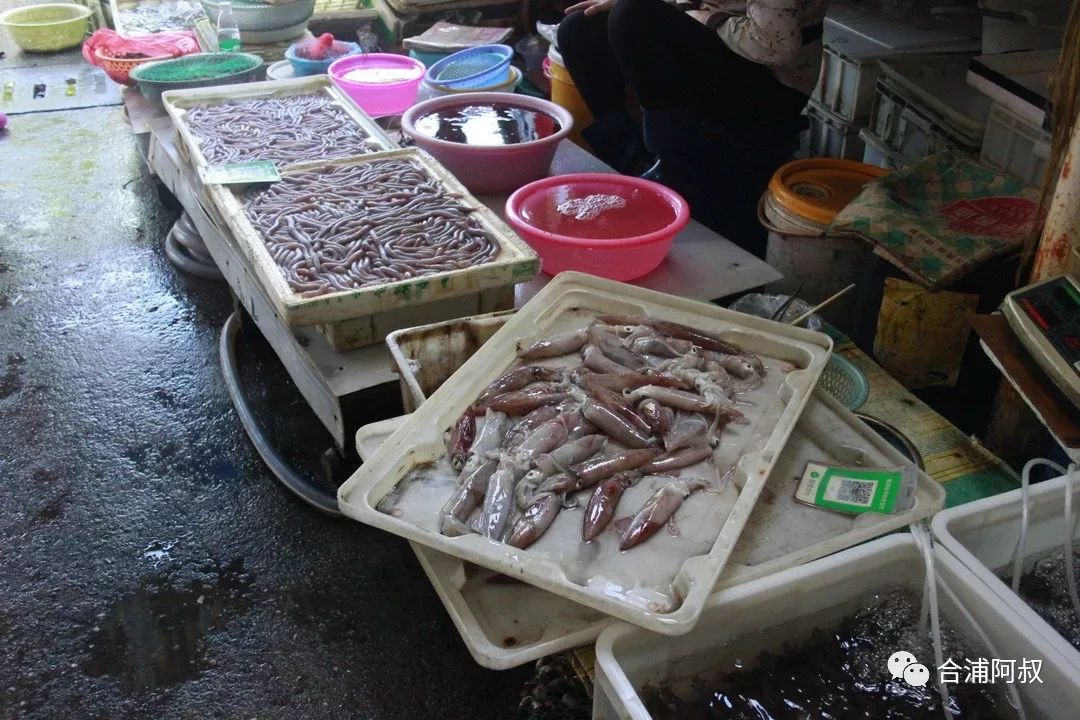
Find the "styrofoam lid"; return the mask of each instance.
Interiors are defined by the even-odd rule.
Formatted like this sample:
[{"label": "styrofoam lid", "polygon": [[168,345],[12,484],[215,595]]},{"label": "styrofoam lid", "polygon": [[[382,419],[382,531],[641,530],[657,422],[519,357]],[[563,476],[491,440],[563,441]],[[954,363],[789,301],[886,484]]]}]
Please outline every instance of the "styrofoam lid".
[{"label": "styrofoam lid", "polygon": [[866,184],[886,174],[884,169],[854,161],[828,158],[809,158],[790,162],[780,167],[770,180],[769,191],[777,203],[794,214],[825,226],[847,205],[855,198]]}]

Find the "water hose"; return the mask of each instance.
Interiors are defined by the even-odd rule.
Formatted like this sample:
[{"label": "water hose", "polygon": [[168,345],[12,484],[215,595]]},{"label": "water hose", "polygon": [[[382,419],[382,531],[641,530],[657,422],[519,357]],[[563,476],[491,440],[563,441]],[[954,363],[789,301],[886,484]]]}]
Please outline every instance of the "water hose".
[{"label": "water hose", "polygon": [[295,473],[272,448],[261,427],[256,420],[240,387],[236,351],[237,335],[241,326],[235,311],[226,321],[221,330],[219,346],[220,365],[228,393],[243,427],[259,455],[277,479],[291,492],[310,506],[330,516],[340,517],[336,495],[319,488]]},{"label": "water hose", "polygon": [[[932,544],[929,533],[922,525],[912,524],[909,529],[918,548],[922,553],[926,567],[925,572],[925,586],[924,595],[929,611],[929,620],[936,666],[941,667],[944,663],[944,656],[941,635],[936,576],[936,572],[933,561]],[[942,708],[946,720],[950,720],[952,715],[950,710],[951,700],[947,684],[940,680],[940,674],[936,674],[936,683],[942,702]]]},{"label": "water hose", "polygon": [[[912,524],[909,528],[917,546],[923,555],[926,566],[926,593],[924,597],[929,603],[929,612],[932,628],[932,640],[934,648],[935,660],[939,667],[943,664],[943,649],[940,628],[937,594],[939,587],[973,630],[992,657],[1002,657],[985,632],[951,589],[945,583],[939,586],[936,582],[936,572],[933,560],[933,543],[931,533],[922,524]],[[1005,683],[1005,690],[1009,700],[1019,720],[1026,720],[1026,716],[1019,693],[1011,683]],[[946,718],[951,720],[952,716],[949,707],[949,696],[947,686],[940,680],[940,674],[937,681],[939,692],[943,700],[943,710]]]},{"label": "water hose", "polygon": [[1073,540],[1075,533],[1075,526],[1076,520],[1072,509],[1073,493],[1073,475],[1077,468],[1076,464],[1070,464],[1065,477],[1065,501],[1064,505],[1065,521],[1065,536],[1063,544],[1063,552],[1068,593],[1075,613],[1080,614],[1080,600],[1078,596],[1073,559]]},{"label": "water hose", "polygon": [[170,262],[184,272],[206,279],[221,281],[225,278],[216,265],[199,262],[180,245],[173,231],[170,231],[165,240],[165,253]]},{"label": "water hose", "polygon": [[1026,550],[1026,542],[1030,516],[1030,503],[1029,478],[1031,470],[1038,465],[1045,465],[1065,476],[1066,470],[1056,463],[1045,459],[1037,458],[1029,461],[1024,465],[1021,475],[1021,496],[1022,500],[1020,529],[1016,547],[1014,551],[1011,584],[1012,591],[1018,593],[1021,571]]}]

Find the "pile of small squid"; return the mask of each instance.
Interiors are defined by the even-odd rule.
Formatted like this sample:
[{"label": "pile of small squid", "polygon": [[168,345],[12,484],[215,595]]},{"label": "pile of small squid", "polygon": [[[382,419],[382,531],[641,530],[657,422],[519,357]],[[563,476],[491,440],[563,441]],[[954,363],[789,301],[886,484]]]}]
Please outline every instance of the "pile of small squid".
[{"label": "pile of small squid", "polygon": [[[624,551],[640,545],[671,521],[685,499],[707,485],[700,479],[680,479],[678,471],[710,459],[726,424],[748,422],[734,404],[737,395],[760,387],[766,370],[760,358],[723,339],[681,324],[646,317],[600,315],[590,326],[539,340],[517,353],[524,365],[513,368],[489,385],[453,425],[447,443],[450,463],[459,473],[457,484],[441,511],[440,530],[449,537],[473,532],[526,549],[545,533],[561,510],[585,504],[582,541],[595,540],[610,524],[620,533],[619,548]],[[623,491],[644,478],[663,483],[642,507],[612,525]]]}]

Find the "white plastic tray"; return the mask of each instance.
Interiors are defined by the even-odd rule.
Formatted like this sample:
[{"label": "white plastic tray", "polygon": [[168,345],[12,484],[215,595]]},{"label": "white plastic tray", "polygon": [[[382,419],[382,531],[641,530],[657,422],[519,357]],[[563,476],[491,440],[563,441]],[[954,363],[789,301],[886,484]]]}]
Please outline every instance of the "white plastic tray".
[{"label": "white plastic tray", "polygon": [[[717,588],[728,587],[830,554],[932,515],[943,506],[945,494],[940,485],[920,472],[915,506],[901,515],[866,514],[856,517],[808,507],[793,501],[794,479],[808,460],[851,462],[839,445],[865,448],[867,467],[903,464],[904,457],[827,394],[818,390],[809,401],[776,466],[772,476],[735,547],[731,559],[717,583]],[[448,611],[471,654],[478,663],[491,669],[505,669],[591,642],[614,621],[603,614],[527,584],[499,582],[498,574],[411,542],[416,555]],[[356,435],[357,454],[365,461],[406,419],[401,417],[362,426]]]},{"label": "white plastic tray", "polygon": [[[638,692],[648,684],[665,683],[677,692],[687,687],[694,677],[712,677],[717,667],[731,667],[737,658],[750,667],[760,651],[797,638],[785,633],[785,624],[800,620],[800,634],[814,627],[829,627],[851,612],[851,604],[874,592],[905,585],[921,595],[925,574],[924,559],[907,533],[886,537],[768,577],[714,594],[694,634],[666,639],[623,624],[604,630],[597,642],[593,720],[646,720],[650,718]],[[1054,652],[1041,647],[1017,617],[949,555],[938,549],[935,554],[942,617],[969,637],[977,637],[942,586],[949,588],[990,638],[1001,659],[1042,659],[1041,683],[1017,684],[1028,718],[1073,719],[1080,704],[1080,676]],[[919,661],[935,671],[932,658],[920,657]],[[882,679],[888,678],[888,669],[881,667]],[[988,659],[991,651],[979,648]]]},{"label": "white plastic tray", "polygon": [[[562,273],[546,286],[474,355],[338,490],[339,505],[345,515],[455,556],[513,576],[583,604],[659,632],[677,634],[691,630],[829,356],[833,341],[823,334],[770,322],[714,306],[578,273]],[[631,552],[619,553],[615,533],[607,533],[591,544],[581,543],[579,511],[562,512],[542,538],[525,551],[475,535],[450,538],[438,533],[439,511],[457,477],[446,470],[425,472],[422,482],[398,483],[415,468],[432,463],[444,455],[443,433],[490,382],[515,363],[517,347],[539,338],[586,325],[601,313],[638,314],[684,323],[722,336],[762,356],[769,371],[762,388],[745,396],[754,405],[744,409],[750,424],[726,429],[714,460],[722,473],[734,465],[733,481],[725,482],[719,491],[695,493],[683,503],[678,515],[681,535],[658,534]],[[628,490],[623,500],[627,508],[640,507],[656,488],[641,482]],[[379,504],[392,493],[393,515],[378,510]],[[707,470],[701,465],[683,471],[684,475]]]},{"label": "white plastic tray", "polygon": [[206,185],[206,189],[212,202],[233,234],[241,251],[249,260],[281,318],[288,325],[300,326],[344,321],[475,293],[480,290],[511,285],[531,279],[539,271],[539,260],[535,252],[511,230],[501,218],[468,192],[466,188],[433,157],[416,147],[357,156],[292,165],[282,171],[282,176],[323,168],[371,163],[389,159],[407,160],[423,168],[429,176],[436,179],[464,203],[474,208],[472,215],[500,248],[499,254],[490,261],[465,268],[306,298],[293,291],[277,263],[273,259],[261,234],[245,215],[242,200],[243,186]]},{"label": "white plastic tray", "polygon": [[[182,142],[177,144],[182,154],[198,170],[209,164],[201,149],[202,142],[187,125],[187,111],[192,108],[262,99],[321,94],[330,97],[350,118],[357,126],[358,131],[381,150],[392,150],[397,146],[372,119],[323,74],[284,80],[271,80],[241,84],[167,91],[161,95],[165,109],[170,116]],[[280,167],[334,158],[312,157],[290,163],[281,163]]]},{"label": "white plastic tray", "polygon": [[[936,515],[932,524],[934,534],[942,546],[968,568],[1003,603],[1020,616],[1046,646],[1054,648],[1080,673],[1080,652],[1041,617],[999,577],[999,573],[1010,570],[1018,535],[1021,510],[1021,490],[1017,489],[950,509]],[[1064,477],[1030,486],[1030,520],[1026,543],[1025,562],[1061,546],[1065,531],[1063,508],[1064,498]],[[1080,502],[1080,482],[1074,485],[1073,508]],[[1079,526],[1075,538],[1080,538]]]}]

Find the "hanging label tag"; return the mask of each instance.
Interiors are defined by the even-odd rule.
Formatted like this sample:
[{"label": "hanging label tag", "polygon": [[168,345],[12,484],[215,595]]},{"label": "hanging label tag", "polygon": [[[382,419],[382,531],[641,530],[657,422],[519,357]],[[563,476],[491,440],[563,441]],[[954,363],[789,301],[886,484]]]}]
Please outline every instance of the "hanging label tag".
[{"label": "hanging label tag", "polygon": [[282,179],[277,168],[272,161],[263,160],[239,163],[230,163],[213,165],[200,169],[200,174],[204,184],[244,184],[277,182]]},{"label": "hanging label tag", "polygon": [[795,499],[802,503],[831,510],[848,513],[875,512],[885,514],[894,514],[906,511],[913,505],[917,477],[912,467],[881,468],[856,468],[836,467],[812,461],[807,464],[795,494]]}]

